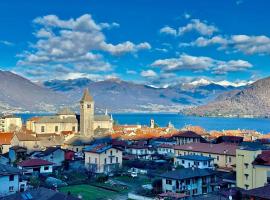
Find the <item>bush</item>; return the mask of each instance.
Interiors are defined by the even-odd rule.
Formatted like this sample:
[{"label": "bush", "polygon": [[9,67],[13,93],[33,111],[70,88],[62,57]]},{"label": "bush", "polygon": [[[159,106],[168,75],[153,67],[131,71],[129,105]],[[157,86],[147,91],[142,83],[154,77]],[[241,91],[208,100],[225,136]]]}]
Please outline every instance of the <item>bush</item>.
[{"label": "bush", "polygon": [[102,175],[104,174],[100,175],[97,175],[96,180],[97,182],[102,183],[106,182],[108,180],[108,176],[106,175]]}]

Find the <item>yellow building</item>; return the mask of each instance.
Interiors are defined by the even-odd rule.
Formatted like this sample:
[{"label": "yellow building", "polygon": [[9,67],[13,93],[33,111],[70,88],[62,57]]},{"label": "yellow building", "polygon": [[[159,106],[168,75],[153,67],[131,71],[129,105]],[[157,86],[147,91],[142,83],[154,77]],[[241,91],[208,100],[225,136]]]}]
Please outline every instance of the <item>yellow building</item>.
[{"label": "yellow building", "polygon": [[268,151],[263,151],[259,149],[255,149],[240,147],[242,148],[237,149],[236,152],[236,177],[237,187],[239,187],[245,189],[251,189],[261,187],[267,184],[267,175],[270,170],[270,155]]},{"label": "yellow building", "polygon": [[234,168],[236,161],[236,152],[237,146],[233,144],[222,143],[218,144],[200,143],[189,143],[191,144],[179,145],[174,146],[174,151],[175,157],[182,155],[199,155],[214,158],[214,165],[216,165],[216,167],[225,169],[230,170],[234,169]]},{"label": "yellow building", "polygon": [[60,134],[63,132],[67,131],[74,132],[74,133],[78,132],[78,121],[76,117],[76,114],[69,110],[70,109],[65,108],[60,111],[55,115],[53,116],[49,116],[35,117],[31,119],[26,122],[26,128],[38,134],[43,134],[47,133],[49,134],[53,133]]},{"label": "yellow building", "polygon": [[101,144],[96,144],[98,145],[94,145],[88,146],[85,150],[85,167],[90,171],[96,173],[103,173],[107,174],[112,172],[118,169],[122,166],[122,152],[120,149],[112,147],[111,145]]},{"label": "yellow building", "polygon": [[11,115],[7,115],[5,116],[0,116],[0,132],[12,132],[20,130],[22,127],[22,119],[19,117]]}]

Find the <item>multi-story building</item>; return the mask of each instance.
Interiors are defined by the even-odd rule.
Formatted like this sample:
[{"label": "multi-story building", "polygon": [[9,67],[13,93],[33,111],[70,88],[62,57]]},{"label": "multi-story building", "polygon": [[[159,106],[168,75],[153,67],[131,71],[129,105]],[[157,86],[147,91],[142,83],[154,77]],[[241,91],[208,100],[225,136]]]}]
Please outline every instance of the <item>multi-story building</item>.
[{"label": "multi-story building", "polygon": [[156,153],[155,147],[154,149],[151,145],[135,144],[132,144],[134,145],[128,145],[126,148],[125,152],[130,155],[132,155],[138,159],[151,160],[152,160],[152,156]]},{"label": "multi-story building", "polygon": [[192,143],[199,143],[203,138],[199,135],[192,131],[181,131],[173,135],[173,139],[175,140],[177,145],[182,145]]},{"label": "multi-story building", "polygon": [[188,195],[197,195],[209,193],[215,190],[215,188],[212,184],[216,182],[216,175],[215,171],[207,169],[191,168],[183,168],[178,170],[167,172],[159,176],[162,178],[162,188],[163,192],[167,192],[182,193]]},{"label": "multi-story building", "polygon": [[2,115],[4,116],[0,116],[0,132],[12,132],[20,130],[22,127],[22,119],[19,117],[12,115]]},{"label": "multi-story building", "polygon": [[174,158],[174,162],[175,166],[182,166],[185,168],[189,168],[193,167],[203,169],[214,169],[214,158],[198,155],[184,155],[182,156],[178,156]]},{"label": "multi-story building", "polygon": [[114,171],[118,169],[122,166],[122,150],[121,150],[110,145],[104,144],[95,144],[85,148],[85,165],[86,169],[94,173],[103,173],[107,174]]},{"label": "multi-story building", "polygon": [[49,174],[53,173],[53,165],[54,163],[44,160],[40,159],[30,159],[22,161],[17,164],[19,169],[23,170],[23,174],[28,175],[34,175],[45,174]]},{"label": "multi-story building", "polygon": [[26,190],[26,186],[27,186],[25,181],[21,181],[20,178],[21,172],[22,171],[17,168],[6,165],[0,164],[0,198],[3,197],[13,194],[17,192],[22,192]]},{"label": "multi-story building", "polygon": [[233,144],[219,143],[221,144],[200,143],[191,143],[189,144],[174,146],[175,156],[188,155],[198,155],[210,157],[214,159],[214,163],[215,167],[227,169],[232,169],[235,167],[236,161],[236,153],[237,145]]},{"label": "multi-story building", "polygon": [[236,150],[236,179],[237,187],[239,187],[245,189],[252,189],[256,188],[261,187],[267,184],[267,181],[268,175],[270,171],[270,151],[254,148],[244,147],[240,147],[240,148]]}]

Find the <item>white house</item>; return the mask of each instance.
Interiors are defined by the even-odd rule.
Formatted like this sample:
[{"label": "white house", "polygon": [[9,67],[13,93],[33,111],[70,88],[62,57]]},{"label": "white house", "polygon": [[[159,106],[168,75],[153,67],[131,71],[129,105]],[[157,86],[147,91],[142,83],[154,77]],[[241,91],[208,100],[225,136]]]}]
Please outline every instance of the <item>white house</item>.
[{"label": "white house", "polygon": [[40,159],[30,159],[23,161],[19,163],[18,164],[18,168],[24,170],[23,174],[27,175],[31,174],[29,175],[47,174],[51,174],[53,171],[53,165],[54,163],[44,160]]},{"label": "white house", "polygon": [[65,151],[59,147],[49,147],[44,151],[40,151],[34,152],[31,156],[31,158],[36,158],[48,161],[54,163],[54,166],[62,166],[63,163],[65,159]]},{"label": "white house", "polygon": [[97,173],[104,173],[106,174],[112,172],[116,170],[122,166],[122,150],[121,150],[110,145],[104,144],[95,144],[85,148],[85,165],[86,169],[92,172]]},{"label": "white house", "polygon": [[21,192],[26,190],[26,182],[22,181],[20,181],[20,176],[21,172],[22,171],[17,168],[6,165],[0,164],[0,197],[8,196],[17,192]]},{"label": "white house", "polygon": [[189,168],[193,167],[203,169],[214,169],[214,158],[209,157],[205,156],[195,155],[185,155],[181,156],[177,156],[174,160],[175,167],[176,166],[182,165],[185,168]]},{"label": "white house", "polygon": [[165,173],[160,175],[162,179],[162,188],[163,192],[168,192],[181,193],[194,196],[195,195],[206,194],[215,191],[215,186],[212,185],[216,182],[216,175],[215,171],[207,169],[192,168],[183,168],[178,170],[166,172]]},{"label": "white house", "polygon": [[174,156],[174,146],[170,144],[161,144],[157,146],[157,153],[161,155],[170,156],[172,156],[170,157]]},{"label": "white house", "polygon": [[133,144],[135,145],[131,145],[127,146],[126,151],[127,154],[130,154],[136,156],[137,159],[141,159],[150,160],[152,159],[152,154],[153,156],[156,152],[155,150],[152,146],[146,145],[139,145]]}]

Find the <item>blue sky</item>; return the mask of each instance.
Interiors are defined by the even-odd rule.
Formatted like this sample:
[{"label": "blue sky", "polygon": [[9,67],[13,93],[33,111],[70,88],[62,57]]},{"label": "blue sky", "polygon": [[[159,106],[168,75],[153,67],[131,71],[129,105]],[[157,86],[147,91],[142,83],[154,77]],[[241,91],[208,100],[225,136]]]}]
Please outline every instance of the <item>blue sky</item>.
[{"label": "blue sky", "polygon": [[43,1],[37,0],[19,1],[10,0],[0,2],[0,21],[1,25],[0,38],[0,69],[13,71],[32,80],[67,79],[86,77],[96,80],[115,78],[161,86],[183,82],[188,82],[202,78],[216,81],[227,80],[233,82],[245,82],[268,76],[270,75],[270,31],[269,10],[270,2],[266,0],[228,0],[220,1],[206,0],[202,1],[194,0],[163,0],[135,0],[131,1],[119,0],[114,1],[106,0],[60,0],[56,1],[50,0]]}]

